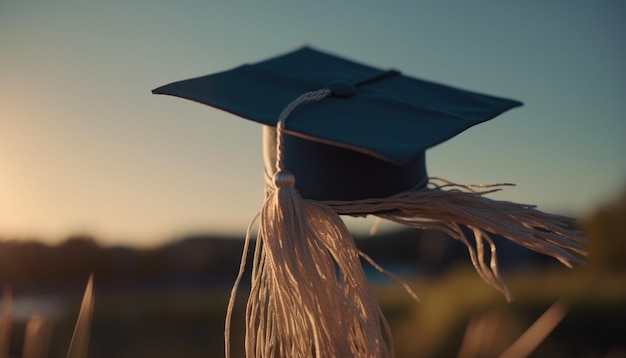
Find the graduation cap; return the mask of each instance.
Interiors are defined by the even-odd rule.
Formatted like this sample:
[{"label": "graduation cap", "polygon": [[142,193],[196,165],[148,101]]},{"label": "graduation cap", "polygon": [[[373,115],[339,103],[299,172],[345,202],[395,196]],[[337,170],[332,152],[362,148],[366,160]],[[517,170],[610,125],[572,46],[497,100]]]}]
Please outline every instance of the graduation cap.
[{"label": "graduation cap", "polygon": [[[585,254],[580,233],[571,229],[571,219],[538,211],[532,206],[492,200],[484,197],[495,188],[466,186],[427,178],[425,151],[475,125],[491,119],[508,110],[521,105],[518,101],[469,91],[407,76],[396,70],[383,70],[305,47],[277,57],[214,74],[172,83],[153,90],[154,94],[168,94],[209,105],[263,125],[267,186],[266,198],[260,217],[250,296],[247,311],[246,352],[247,356],[393,356],[393,348],[389,329],[360,266],[360,258],[372,261],[354,246],[354,241],[338,215],[372,215],[422,229],[441,230],[467,245],[473,264],[483,279],[500,290],[507,298],[511,297],[498,272],[492,235],[500,235],[528,248],[554,257],[569,266],[580,261],[574,254]],[[229,307],[228,327],[235,291]]]},{"label": "graduation cap", "polygon": [[411,188],[426,179],[425,150],[454,136],[472,126],[485,121],[521,104],[517,101],[471,92],[406,76],[395,70],[383,70],[357,63],[307,47],[252,65],[247,64],[228,71],[173,83],[155,89],[152,93],[173,95],[212,106],[265,125],[265,154],[268,171],[272,174],[275,155],[275,134],[272,130],[285,106],[304,93],[324,89],[329,91],[328,97],[314,105],[300,108],[290,114],[285,124],[285,165],[297,177],[296,186],[302,197],[321,200],[341,200],[383,197]]}]

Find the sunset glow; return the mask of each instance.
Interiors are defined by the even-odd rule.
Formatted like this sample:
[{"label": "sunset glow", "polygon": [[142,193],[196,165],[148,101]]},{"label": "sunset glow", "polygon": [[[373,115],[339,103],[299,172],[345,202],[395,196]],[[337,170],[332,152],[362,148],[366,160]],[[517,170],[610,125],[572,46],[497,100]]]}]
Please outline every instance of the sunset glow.
[{"label": "sunset glow", "polygon": [[105,242],[149,245],[188,232],[218,232],[241,236],[263,199],[263,165],[261,157],[261,130],[258,125],[195,103],[150,94],[150,89],[177,80],[206,74],[264,59],[306,43],[384,68],[396,68],[412,76],[521,100],[525,105],[427,152],[429,174],[462,183],[512,182],[518,184],[494,198],[538,204],[544,210],[582,216],[626,188],[623,94],[626,90],[623,5],[615,3],[594,4],[575,0],[566,7],[547,4],[502,4],[492,1],[453,5],[441,3],[408,2],[390,7],[373,1],[355,8],[339,3],[330,14],[323,3],[289,4],[274,2],[250,4],[190,2],[186,7],[163,1],[81,3],[38,1],[3,2],[0,6],[0,41],[3,45],[0,76],[0,239],[32,237],[53,242],[77,232],[91,232]]}]

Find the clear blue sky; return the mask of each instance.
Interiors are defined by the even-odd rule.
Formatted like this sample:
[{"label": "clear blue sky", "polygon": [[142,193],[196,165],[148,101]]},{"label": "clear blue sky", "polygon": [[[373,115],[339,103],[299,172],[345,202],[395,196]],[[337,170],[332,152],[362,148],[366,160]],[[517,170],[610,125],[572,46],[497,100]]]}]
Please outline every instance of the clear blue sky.
[{"label": "clear blue sky", "polygon": [[190,232],[241,233],[262,204],[262,168],[260,126],[190,101],[150,94],[150,90],[166,83],[223,70],[274,56],[307,44],[379,67],[399,69],[410,75],[472,90],[521,100],[526,105],[469,130],[427,152],[429,174],[462,183],[513,182],[518,184],[493,198],[538,204],[543,210],[581,216],[626,189],[626,117],[623,110],[626,97],[626,3],[619,1],[396,1],[195,1],[129,0],[90,1],[66,0],[0,0],[0,238],[34,237],[54,242],[74,233],[88,232],[106,243],[149,245]]}]

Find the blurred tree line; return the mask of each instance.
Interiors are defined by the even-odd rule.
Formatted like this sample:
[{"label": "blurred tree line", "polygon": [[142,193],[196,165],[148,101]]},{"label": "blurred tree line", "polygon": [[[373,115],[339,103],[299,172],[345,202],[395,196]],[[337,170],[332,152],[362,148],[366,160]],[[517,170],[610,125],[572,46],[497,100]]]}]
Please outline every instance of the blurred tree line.
[{"label": "blurred tree line", "polygon": [[[166,284],[170,285],[215,284],[231,285],[237,272],[243,246],[243,239],[202,235],[188,236],[159,247],[146,249],[127,247],[102,247],[94,237],[87,235],[76,235],[57,245],[47,245],[34,240],[9,240],[0,238],[0,282],[4,283],[34,285],[83,284],[90,273],[94,272],[97,282],[104,284]],[[357,246],[384,267],[404,267],[423,274],[438,275],[452,268],[458,262],[468,266],[469,261],[465,247],[459,243],[438,232],[424,232],[413,229],[402,229],[397,231],[379,234],[371,238],[356,238]],[[590,241],[587,247],[591,253],[587,260],[590,270],[626,270],[626,191],[620,197],[603,206],[579,223]],[[546,257],[518,247],[507,240],[496,238],[501,269],[510,270],[550,262],[557,262]]]},{"label": "blurred tree line", "polygon": [[[92,271],[100,284],[151,284],[184,285],[231,284],[238,270],[243,247],[243,239],[199,235],[185,237],[157,248],[107,247],[101,246],[96,239],[88,235],[71,236],[59,245],[47,245],[34,240],[0,240],[0,282],[7,283],[43,286],[47,285],[72,284],[82,285]],[[418,258],[417,242],[420,236],[419,231],[411,230],[382,235],[375,240],[366,239],[360,240],[362,248],[378,261],[387,262],[414,264]]]},{"label": "blurred tree line", "polygon": [[189,238],[160,247],[148,249],[140,249],[128,247],[103,247],[93,237],[86,235],[72,236],[59,245],[48,245],[35,241],[10,240],[0,241],[0,280],[4,283],[35,285],[41,287],[46,285],[73,284],[84,285],[85,279],[93,272],[99,283],[116,284],[159,281],[163,282],[173,278],[185,277],[190,280],[200,276],[206,281],[220,281],[224,279],[221,273],[236,272],[239,263],[234,259],[241,256],[242,241],[209,237],[203,238]]},{"label": "blurred tree line", "polygon": [[[243,247],[243,240],[234,238],[223,238],[207,236],[189,236],[160,247],[147,249],[127,247],[103,247],[91,235],[72,236],[59,245],[47,245],[36,241],[0,240],[0,282],[4,284],[29,285],[40,288],[53,287],[64,284],[82,286],[92,271],[99,285],[127,285],[141,288],[140,284],[151,285],[184,286],[203,285],[231,285],[238,270]],[[470,264],[465,246],[439,232],[424,232],[413,229],[403,229],[366,238],[356,238],[357,246],[382,266],[400,274],[414,275],[419,274],[440,275],[460,264],[466,266]],[[513,269],[532,264],[553,262],[556,266],[556,261],[517,246],[504,239],[499,239],[498,254],[502,270]],[[247,258],[253,257],[251,251]]]},{"label": "blurred tree line", "polygon": [[584,225],[585,235],[590,241],[587,246],[590,254],[587,260],[590,269],[597,271],[626,271],[626,190],[624,190],[621,195],[610,202],[597,209],[590,217],[585,220]]}]

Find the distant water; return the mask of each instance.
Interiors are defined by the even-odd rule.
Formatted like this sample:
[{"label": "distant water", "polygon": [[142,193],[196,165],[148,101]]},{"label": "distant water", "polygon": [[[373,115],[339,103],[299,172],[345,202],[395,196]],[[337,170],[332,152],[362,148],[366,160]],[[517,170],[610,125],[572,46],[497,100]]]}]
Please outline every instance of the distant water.
[{"label": "distant water", "polygon": [[40,316],[49,319],[53,319],[60,318],[65,312],[66,308],[66,304],[61,296],[47,295],[43,295],[34,296],[27,295],[23,296],[13,297],[11,314],[14,321],[26,321],[35,316]]},{"label": "distant water", "polygon": [[[391,263],[393,264],[381,264],[379,265],[392,274],[404,280],[410,280],[419,276],[420,272],[415,264]],[[388,276],[380,272],[370,265],[364,262],[363,267],[365,273],[370,283],[375,284],[381,284],[393,282]]]}]

